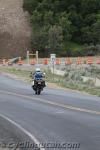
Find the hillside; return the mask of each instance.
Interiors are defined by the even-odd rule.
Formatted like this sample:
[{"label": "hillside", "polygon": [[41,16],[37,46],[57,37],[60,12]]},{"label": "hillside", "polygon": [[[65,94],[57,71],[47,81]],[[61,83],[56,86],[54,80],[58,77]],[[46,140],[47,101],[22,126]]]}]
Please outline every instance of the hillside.
[{"label": "hillside", "polygon": [[10,57],[8,58],[15,57],[21,55],[25,55],[25,50],[30,48],[30,41],[31,29],[29,23],[27,19],[27,13],[23,11],[22,4],[23,6],[23,0],[0,0],[0,58],[3,57]]}]

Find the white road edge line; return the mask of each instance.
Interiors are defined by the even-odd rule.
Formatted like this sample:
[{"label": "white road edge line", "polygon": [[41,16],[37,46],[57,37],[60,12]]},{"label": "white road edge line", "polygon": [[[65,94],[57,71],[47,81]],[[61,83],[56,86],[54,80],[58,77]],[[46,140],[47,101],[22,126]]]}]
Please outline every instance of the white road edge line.
[{"label": "white road edge line", "polygon": [[[4,118],[6,120],[15,126],[25,134],[38,146],[40,145],[40,143],[30,132],[25,129],[19,124],[12,120],[6,116],[2,114],[0,114],[0,117]],[[44,148],[40,147],[39,146],[40,150],[46,150]]]}]

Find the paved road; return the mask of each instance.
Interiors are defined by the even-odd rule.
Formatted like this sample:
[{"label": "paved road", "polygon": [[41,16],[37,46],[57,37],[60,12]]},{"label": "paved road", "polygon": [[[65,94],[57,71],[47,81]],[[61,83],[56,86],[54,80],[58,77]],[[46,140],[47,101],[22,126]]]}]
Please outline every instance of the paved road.
[{"label": "paved road", "polygon": [[[32,140],[38,144],[42,142],[47,144],[48,142],[49,144],[45,146],[45,149],[54,149],[50,144],[58,143],[63,148],[55,148],[58,149],[65,150],[69,150],[71,146],[78,146],[80,147],[75,149],[86,150],[100,150],[100,98],[95,96],[91,96],[87,94],[80,94],[82,93],[58,89],[46,88],[40,96],[36,96],[29,85],[20,81],[9,78],[1,74],[0,77],[0,123],[3,119],[10,124],[12,125],[8,127],[9,131],[9,135],[12,139],[12,134],[14,134],[14,139],[17,134],[17,139],[25,140],[27,135],[32,142]],[[19,131],[15,135],[15,130],[12,128],[17,128],[15,129]],[[8,126],[6,122],[6,128]],[[0,127],[4,127],[1,124]],[[48,146],[52,148],[46,148]],[[1,137],[1,132],[0,135]]]}]

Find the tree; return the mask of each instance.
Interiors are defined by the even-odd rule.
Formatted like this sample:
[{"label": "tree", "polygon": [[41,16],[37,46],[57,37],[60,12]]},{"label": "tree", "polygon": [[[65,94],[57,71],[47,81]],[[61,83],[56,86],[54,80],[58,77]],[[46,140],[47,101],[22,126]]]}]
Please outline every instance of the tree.
[{"label": "tree", "polygon": [[69,19],[69,14],[65,12],[61,13],[61,15],[59,17],[59,24],[62,28],[64,40],[66,41],[70,41],[71,39],[71,21]]},{"label": "tree", "polygon": [[[63,51],[65,49],[66,49],[67,42],[74,43],[81,45],[86,43],[89,44],[91,43],[96,45],[96,44],[100,43],[100,16],[100,0],[50,0],[24,0],[24,6],[23,4],[24,9],[29,11],[33,30],[32,36],[32,46],[34,46],[33,41],[35,41],[35,45],[38,45],[35,47],[39,47],[39,48],[42,53],[44,48],[45,50],[45,47],[51,47],[52,51],[59,51],[60,47],[63,47]],[[81,52],[78,54],[82,54]],[[37,44],[40,43],[42,44]]]},{"label": "tree", "polygon": [[24,0],[23,6],[24,10],[26,10],[31,14],[32,14],[34,10],[35,10],[38,5],[38,1],[36,0]]},{"label": "tree", "polygon": [[34,29],[33,33],[32,38],[31,42],[32,40],[31,44],[32,42],[32,48],[36,49],[37,50],[41,53],[45,50],[44,49],[48,42],[48,37],[46,32],[42,31],[38,30],[40,31],[35,31]]},{"label": "tree", "polygon": [[59,52],[60,49],[61,51],[62,45],[63,36],[62,31],[62,27],[54,25],[55,26],[53,26],[49,29],[48,42],[51,52],[55,53],[54,52],[60,53]]}]

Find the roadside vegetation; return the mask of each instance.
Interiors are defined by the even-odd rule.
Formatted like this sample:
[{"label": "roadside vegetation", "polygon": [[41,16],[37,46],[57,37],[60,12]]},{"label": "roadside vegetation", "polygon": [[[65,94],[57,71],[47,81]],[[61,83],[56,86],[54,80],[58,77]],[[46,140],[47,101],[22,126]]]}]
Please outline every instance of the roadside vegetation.
[{"label": "roadside vegetation", "polygon": [[38,50],[40,55],[41,53],[43,57],[47,56],[51,53],[55,53],[60,56],[76,56],[93,55],[100,54],[100,0],[24,0],[24,2],[23,6],[24,10],[29,12],[30,16],[30,20],[32,27],[32,31],[31,44],[33,51]]},{"label": "roadside vegetation", "polygon": [[[32,71],[25,70],[18,68],[10,66],[8,67],[5,66],[5,67],[0,66],[0,72],[5,73],[6,73],[6,75],[10,76],[10,74],[12,78],[13,77],[16,79],[20,79],[26,82],[30,82],[30,72]],[[12,75],[13,75],[13,76],[12,77]]]},{"label": "roadside vegetation", "polygon": [[[84,69],[76,69],[70,70],[72,69],[66,69],[66,71],[64,77],[57,75],[53,75],[50,70],[45,70],[46,73],[48,78],[47,79],[48,82],[56,83],[58,86],[68,88],[74,90],[78,90],[80,91],[89,93],[93,95],[97,95],[100,96],[100,86],[97,87],[95,84],[95,83],[98,77],[100,80],[100,68],[98,68],[93,66],[89,69],[88,68]],[[84,77],[89,77],[84,83],[83,79]]]},{"label": "roadside vegetation", "polygon": [[[100,79],[100,68],[99,68],[92,66],[91,69],[87,70],[89,69],[73,69],[75,70],[66,69],[66,72],[64,77],[57,75],[53,75],[48,67],[48,69],[43,69],[43,70],[46,74],[46,81],[47,83],[51,83],[55,84],[59,87],[68,88],[74,90],[76,90],[89,93],[93,95],[95,95],[100,96],[100,85],[99,87],[95,86],[95,79],[98,78]],[[26,82],[30,83],[32,81],[30,77],[30,72],[34,70],[33,69],[28,70],[26,69],[24,70],[20,68],[16,68],[11,66],[7,67],[0,67],[0,72],[4,72],[9,74],[18,79],[20,79]],[[83,80],[82,76],[93,77],[94,77],[94,80],[89,79],[85,82],[83,82]]]}]

